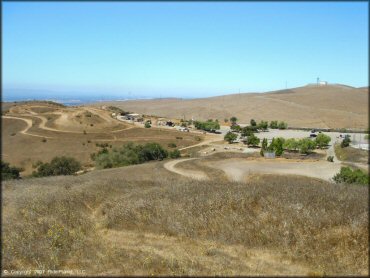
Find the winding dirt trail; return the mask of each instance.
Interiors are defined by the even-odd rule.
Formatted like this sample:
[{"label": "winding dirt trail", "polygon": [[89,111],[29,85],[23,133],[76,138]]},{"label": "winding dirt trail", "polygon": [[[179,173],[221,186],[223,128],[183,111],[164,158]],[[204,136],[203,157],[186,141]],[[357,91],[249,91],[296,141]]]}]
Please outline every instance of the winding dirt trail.
[{"label": "winding dirt trail", "polygon": [[182,162],[199,159],[197,158],[185,158],[187,159],[182,159],[172,160],[168,162],[167,162],[163,165],[165,169],[166,169],[171,172],[187,177],[188,177],[199,180],[207,180],[209,179],[207,175],[204,172],[200,171],[199,171],[184,169],[177,168],[176,165]]},{"label": "winding dirt trail", "polygon": [[24,118],[11,116],[2,116],[2,118],[15,119],[25,121],[27,125],[25,129],[21,130],[20,133],[31,136],[43,138],[55,138],[53,137],[45,136],[33,134],[29,133],[28,131],[32,126],[32,120]]}]

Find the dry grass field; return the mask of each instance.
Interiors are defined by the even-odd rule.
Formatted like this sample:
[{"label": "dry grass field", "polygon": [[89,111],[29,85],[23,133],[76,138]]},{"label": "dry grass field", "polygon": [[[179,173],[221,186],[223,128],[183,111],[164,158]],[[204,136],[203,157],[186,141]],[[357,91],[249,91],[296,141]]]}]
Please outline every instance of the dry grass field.
[{"label": "dry grass field", "polygon": [[140,165],[95,171],[79,176],[64,176],[7,181],[2,183],[3,197],[3,244],[2,249],[3,269],[84,269],[87,275],[295,275],[368,275],[368,188],[363,186],[337,185],[315,179],[295,176],[263,175],[253,175],[247,182],[231,182],[220,179],[205,181],[196,181],[182,177],[165,170],[161,161]]},{"label": "dry grass field", "polygon": [[132,141],[138,143],[157,142],[167,149],[169,143],[174,143],[180,148],[199,143],[199,136],[202,140],[203,135],[197,135],[166,129],[146,129],[122,122],[110,117],[110,112],[98,109],[86,107],[64,107],[45,102],[27,102],[3,105],[6,109],[2,119],[2,159],[11,164],[26,169],[21,175],[30,175],[33,170],[32,165],[38,161],[48,162],[55,156],[67,155],[75,158],[82,163],[84,167],[88,168],[94,165],[89,155],[99,150],[96,143],[106,143],[115,147]]},{"label": "dry grass field", "polygon": [[358,163],[369,164],[369,152],[365,150],[353,148],[354,147],[349,147],[341,148],[340,144],[336,144],[335,147],[335,153],[339,160],[346,162],[353,162]]},{"label": "dry grass field", "polygon": [[174,118],[182,118],[184,115],[187,120],[192,118],[203,120],[212,118],[222,120],[235,115],[241,123],[248,123],[253,118],[258,121],[263,120],[275,120],[286,121],[290,126],[297,127],[340,128],[360,128],[364,129],[368,127],[368,88],[357,88],[341,85],[330,85],[319,87],[311,85],[292,89],[263,93],[237,94],[206,98],[185,100],[186,99],[171,99],[139,100],[115,102],[109,103],[125,110],[146,114]]}]

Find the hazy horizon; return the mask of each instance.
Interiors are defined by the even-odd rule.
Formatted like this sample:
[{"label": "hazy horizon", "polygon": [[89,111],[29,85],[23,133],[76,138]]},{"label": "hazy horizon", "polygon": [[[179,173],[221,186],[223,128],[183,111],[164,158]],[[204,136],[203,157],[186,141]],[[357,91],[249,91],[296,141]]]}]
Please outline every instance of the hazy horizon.
[{"label": "hazy horizon", "polygon": [[[263,92],[297,87],[316,82],[317,77],[330,83],[339,83],[355,87],[368,86],[368,3],[364,2],[316,2],[290,2],[262,3],[248,2],[216,3],[208,2],[190,3],[184,2],[158,3],[48,2],[39,3],[3,2],[3,98],[22,98],[22,92],[36,92],[40,95],[49,92],[48,98],[68,97],[85,98],[166,98],[170,97],[185,98],[206,97],[244,92]],[[25,97],[34,98],[39,96],[30,95]]]}]

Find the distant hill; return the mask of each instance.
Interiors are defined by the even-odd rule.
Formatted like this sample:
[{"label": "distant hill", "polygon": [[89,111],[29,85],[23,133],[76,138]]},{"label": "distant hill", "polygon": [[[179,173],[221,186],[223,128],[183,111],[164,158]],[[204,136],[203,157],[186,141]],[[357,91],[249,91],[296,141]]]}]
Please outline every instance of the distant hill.
[{"label": "distant hill", "polygon": [[188,100],[180,99],[168,99],[138,100],[119,102],[109,102],[110,105],[114,105],[127,111],[173,118],[180,118],[204,120],[212,118],[222,120],[235,115],[241,123],[248,123],[252,118],[256,120],[285,120],[290,126],[299,127],[344,128],[368,128],[368,87],[356,88],[339,84],[323,86],[309,85],[301,87],[262,93],[250,93],[234,94],[207,98],[193,99]]}]

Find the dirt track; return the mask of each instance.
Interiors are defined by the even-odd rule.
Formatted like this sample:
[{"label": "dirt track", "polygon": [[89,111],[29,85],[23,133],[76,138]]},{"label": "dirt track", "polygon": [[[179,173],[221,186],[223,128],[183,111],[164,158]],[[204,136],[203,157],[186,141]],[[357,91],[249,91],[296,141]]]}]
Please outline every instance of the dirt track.
[{"label": "dirt track", "polygon": [[333,176],[340,171],[340,164],[330,163],[325,161],[309,162],[302,162],[278,160],[254,160],[232,159],[225,160],[212,162],[206,162],[206,165],[224,171],[228,178],[235,181],[243,181],[248,175],[256,173],[271,174],[280,174],[301,175],[330,181]]},{"label": "dirt track", "polygon": [[172,160],[168,162],[166,162],[163,167],[169,171],[170,171],[180,175],[192,178],[199,180],[206,180],[209,178],[208,177],[204,172],[200,171],[190,170],[186,169],[181,169],[176,167],[177,164],[186,161],[188,161],[198,159],[196,158],[188,158],[184,159]]}]

